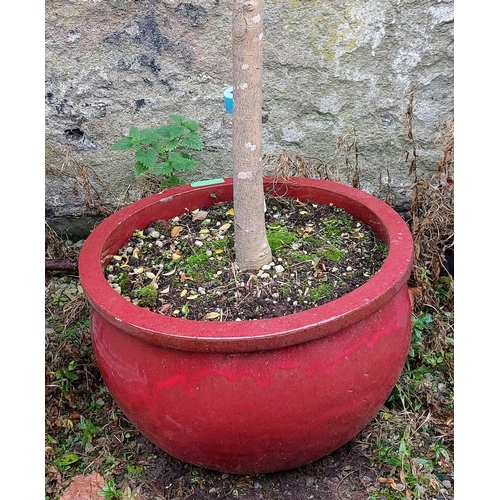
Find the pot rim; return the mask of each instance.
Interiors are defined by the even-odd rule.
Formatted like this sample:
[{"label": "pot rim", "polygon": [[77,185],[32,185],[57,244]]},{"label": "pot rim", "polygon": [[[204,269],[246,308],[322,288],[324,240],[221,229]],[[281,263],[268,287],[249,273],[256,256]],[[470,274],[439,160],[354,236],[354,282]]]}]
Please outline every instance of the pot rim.
[{"label": "pot rim", "polygon": [[[334,193],[345,209],[374,230],[388,248],[388,254],[379,271],[363,285],[351,292],[323,305],[304,311],[277,318],[237,321],[201,321],[164,316],[133,304],[112,289],[104,276],[104,266],[131,235],[120,235],[124,242],[116,247],[116,237],[125,221],[133,224],[138,214],[191,192],[206,198],[214,192],[220,200],[233,185],[233,178],[225,178],[223,183],[198,187],[187,185],[171,188],[139,200],[119,210],[101,222],[89,235],[81,250],[78,264],[81,284],[94,311],[119,329],[156,345],[192,351],[231,352],[248,352],[272,349],[293,345],[323,337],[355,323],[384,306],[406,283],[410,275],[413,263],[413,240],[407,224],[395,210],[383,201],[361,190],[332,181],[297,177],[282,179],[266,176],[264,180],[264,187],[283,188],[295,197],[299,191],[303,199],[312,199],[320,203],[319,199],[327,198]],[[232,190],[228,199],[232,199]],[[361,210],[363,218],[358,215]]]}]

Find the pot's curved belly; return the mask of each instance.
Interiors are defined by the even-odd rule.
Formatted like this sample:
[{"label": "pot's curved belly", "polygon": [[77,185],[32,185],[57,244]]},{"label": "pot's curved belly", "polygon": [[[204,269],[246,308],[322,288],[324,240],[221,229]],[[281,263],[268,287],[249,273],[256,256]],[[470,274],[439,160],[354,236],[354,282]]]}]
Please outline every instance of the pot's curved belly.
[{"label": "pot's curved belly", "polygon": [[320,458],[339,448],[359,433],[379,411],[399,378],[408,352],[411,336],[411,309],[407,286],[405,285],[382,308],[350,326],[331,335],[297,345],[259,352],[217,353],[191,352],[151,344],[121,330],[93,311],[91,328],[93,347],[104,381],[123,412],[143,435],[172,456],[198,466],[229,473],[252,474],[278,471],[300,466]]}]

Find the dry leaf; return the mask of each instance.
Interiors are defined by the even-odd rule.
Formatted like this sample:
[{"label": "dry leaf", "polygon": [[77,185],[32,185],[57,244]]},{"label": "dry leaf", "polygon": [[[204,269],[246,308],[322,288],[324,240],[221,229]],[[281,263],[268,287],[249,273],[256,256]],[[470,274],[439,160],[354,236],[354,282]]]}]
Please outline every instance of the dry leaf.
[{"label": "dry leaf", "polygon": [[409,293],[412,310],[414,309],[414,305],[415,299],[419,296],[422,291],[422,287],[411,287],[408,289]]},{"label": "dry leaf", "polygon": [[102,492],[105,482],[103,477],[98,472],[93,472],[86,476],[76,476],[70,485],[61,497],[60,500],[102,500],[103,497],[98,495],[99,492]]},{"label": "dry leaf", "polygon": [[158,311],[159,313],[164,314],[172,307],[172,304],[167,304],[169,303],[162,305],[160,309]]},{"label": "dry leaf", "polygon": [[436,423],[436,427],[439,432],[444,436],[454,436],[454,413],[445,413],[443,414],[434,414],[431,419]]},{"label": "dry leaf", "polygon": [[322,262],[318,262],[316,266],[316,269],[321,272],[325,272],[326,271],[326,267],[324,263]]},{"label": "dry leaf", "polygon": [[215,319],[219,318],[220,314],[217,312],[209,312],[202,318],[206,320]]},{"label": "dry leaf", "polygon": [[227,231],[230,227],[231,225],[228,223],[221,225],[219,229],[221,231]]},{"label": "dry leaf", "polygon": [[139,486],[131,490],[129,486],[127,486],[123,491],[123,493],[121,497],[123,500],[141,500],[143,499],[141,486]]},{"label": "dry leaf", "polygon": [[231,208],[226,212],[228,214],[226,215],[234,216],[234,210],[235,209]]},{"label": "dry leaf", "polygon": [[194,212],[193,211],[192,220],[196,221],[199,220],[203,220],[207,217],[208,213],[208,212],[201,210],[197,210],[196,213]]},{"label": "dry leaf", "polygon": [[384,478],[382,477],[377,480],[382,484],[387,484],[392,488],[397,491],[399,491],[399,488],[393,478]]},{"label": "dry leaf", "polygon": [[171,230],[171,237],[176,237],[181,233],[184,228],[183,226],[174,226]]},{"label": "dry leaf", "polygon": [[182,272],[180,275],[179,279],[180,283],[184,283],[187,280],[193,280],[193,278],[185,275],[186,274]]},{"label": "dry leaf", "polygon": [[454,413],[444,413],[442,414],[434,414],[433,413],[432,418],[436,420],[440,420],[445,425],[449,426],[453,426],[454,424]]},{"label": "dry leaf", "polygon": [[183,297],[189,292],[185,289],[183,290],[182,291],[180,295],[182,297]]},{"label": "dry leaf", "polygon": [[179,260],[183,257],[182,256],[179,252],[175,252],[171,254],[171,256],[172,260],[177,261],[175,260]]}]

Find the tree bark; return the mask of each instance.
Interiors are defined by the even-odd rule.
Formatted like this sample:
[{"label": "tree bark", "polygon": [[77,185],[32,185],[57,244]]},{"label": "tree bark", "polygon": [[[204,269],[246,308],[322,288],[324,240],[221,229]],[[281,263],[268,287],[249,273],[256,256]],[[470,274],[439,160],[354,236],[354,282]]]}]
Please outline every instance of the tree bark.
[{"label": "tree bark", "polygon": [[262,66],[263,12],[263,0],[233,0],[232,40],[233,48],[233,172],[234,184],[233,193],[234,207],[236,264],[240,270],[255,270],[272,261],[271,249],[267,240],[265,227],[262,156]]}]

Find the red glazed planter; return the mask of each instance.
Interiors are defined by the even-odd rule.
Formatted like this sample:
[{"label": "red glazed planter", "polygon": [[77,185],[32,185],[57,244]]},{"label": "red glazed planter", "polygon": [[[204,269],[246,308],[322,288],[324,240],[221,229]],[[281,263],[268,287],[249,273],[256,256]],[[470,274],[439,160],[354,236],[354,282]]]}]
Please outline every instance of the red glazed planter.
[{"label": "red glazed planter", "polygon": [[180,186],[140,200],[118,211],[103,221],[88,237],[81,251],[79,265],[81,282],[92,307],[91,332],[94,352],[104,381],[117,403],[134,426],[153,443],[176,458],[195,465],[227,473],[255,474],[295,468],[326,456],[356,436],[378,412],[398,380],[408,352],[411,334],[411,308],[407,285],[412,265],[413,241],[406,223],[390,206],[363,191],[332,182],[302,178],[291,178],[285,183],[266,177],[263,184],[282,195],[343,208],[359,220],[369,225],[388,247],[388,255],[380,270],[366,283],[347,295],[311,310],[279,318],[236,322],[202,322],[163,316],[132,304],[115,292],[104,278],[103,269],[136,229],[144,229],[154,220],[171,218],[182,213],[232,199],[232,179],[228,178],[222,183],[200,187]]}]

